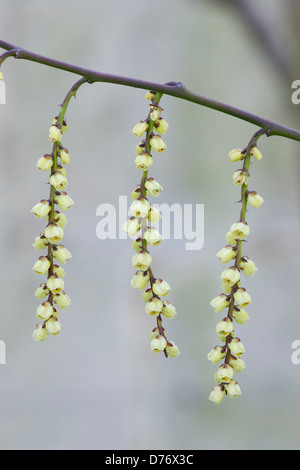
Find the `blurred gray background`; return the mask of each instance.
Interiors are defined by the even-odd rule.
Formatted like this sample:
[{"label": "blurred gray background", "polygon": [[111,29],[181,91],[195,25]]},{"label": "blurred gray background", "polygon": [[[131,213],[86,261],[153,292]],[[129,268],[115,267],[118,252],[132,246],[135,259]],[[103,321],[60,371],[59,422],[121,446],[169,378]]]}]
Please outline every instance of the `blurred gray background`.
[{"label": "blurred gray background", "polygon": [[[217,367],[208,363],[206,355],[218,342],[214,327],[223,314],[215,315],[208,302],[221,292],[220,275],[223,267],[214,254],[225,245],[225,234],[239,214],[239,190],[232,185],[232,172],[240,166],[229,162],[227,155],[232,148],[245,146],[257,128],[243,121],[166,95],[161,102],[170,129],[165,137],[167,152],[157,156],[150,173],[165,187],[157,203],[205,204],[205,244],[201,251],[185,251],[185,240],[169,240],[152,249],[154,274],[167,280],[173,288],[168,299],[177,307],[177,318],[163,322],[169,337],[179,345],[182,355],[174,360],[150,352],[148,335],[155,321],[146,315],[140,293],[130,287],[132,250],[130,240],[98,240],[96,208],[105,202],[118,206],[119,195],[129,195],[141,177],[134,164],[134,148],[139,141],[130,134],[134,123],[145,118],[149,109],[142,90],[107,84],[85,85],[71,102],[67,114],[69,128],[62,141],[71,154],[68,192],[76,204],[67,214],[64,244],[74,254],[66,268],[65,286],[73,304],[60,314],[63,332],[39,345],[32,340],[38,302],[33,293],[42,280],[31,269],[39,254],[32,247],[33,240],[44,228],[44,221],[35,220],[29,210],[41,199],[48,196],[47,176],[35,168],[38,157],[51,151],[47,132],[62,100],[77,76],[26,61],[7,60],[2,68],[7,86],[7,104],[0,107],[1,177],[0,193],[1,255],[0,339],[6,343],[7,364],[0,366],[0,449],[300,449],[300,366],[292,364],[292,342],[300,338],[299,297],[299,202],[300,144],[280,137],[260,138],[260,148],[265,158],[251,167],[250,189],[261,193],[266,203],[258,210],[251,208],[247,218],[252,231],[244,251],[257,263],[258,273],[243,283],[254,300],[248,309],[250,321],[235,331],[246,346],[246,370],[237,377],[244,394],[236,400],[227,399],[218,407],[208,401]],[[182,81],[191,90],[292,127],[300,129],[300,108],[291,103],[291,82],[300,78],[299,53],[299,2],[272,0],[231,1],[211,0],[84,0],[0,0],[1,38],[43,55],[100,71],[163,83],[171,80]]]}]

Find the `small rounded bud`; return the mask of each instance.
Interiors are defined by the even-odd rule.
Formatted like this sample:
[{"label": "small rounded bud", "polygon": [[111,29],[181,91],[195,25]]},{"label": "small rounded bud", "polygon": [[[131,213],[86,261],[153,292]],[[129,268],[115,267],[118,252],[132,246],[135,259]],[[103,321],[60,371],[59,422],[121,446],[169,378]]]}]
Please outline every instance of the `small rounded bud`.
[{"label": "small rounded bud", "polygon": [[226,317],[224,319],[217,323],[216,330],[219,337],[222,340],[228,336],[233,334],[234,332],[234,327],[233,323],[231,319]]},{"label": "small rounded bud", "polygon": [[164,281],[161,279],[156,279],[154,283],[152,285],[152,289],[155,294],[159,296],[164,296],[168,295],[171,289],[170,285],[165,281]]},{"label": "small rounded bud", "polygon": [[49,130],[49,140],[54,143],[58,143],[61,141],[62,137],[62,133],[60,129],[55,125],[52,125]]},{"label": "small rounded bud", "polygon": [[157,316],[159,315],[161,311],[163,306],[163,302],[158,298],[157,297],[153,297],[149,299],[145,306],[146,313],[152,316]]},{"label": "small rounded bud", "polygon": [[141,137],[144,133],[148,131],[149,127],[149,125],[147,121],[140,121],[134,126],[132,130],[132,134],[136,136],[137,137]]},{"label": "small rounded bud", "polygon": [[139,270],[146,271],[149,267],[152,261],[152,259],[151,254],[144,250],[140,251],[140,252],[133,256],[132,261],[133,267],[134,267]]},{"label": "small rounded bud", "polygon": [[210,304],[216,313],[218,313],[229,306],[230,302],[230,300],[226,294],[223,293],[211,300]]},{"label": "small rounded bud", "polygon": [[53,293],[59,293],[63,291],[64,287],[64,283],[63,279],[59,277],[55,274],[52,274],[47,280],[46,284],[49,290]]},{"label": "small rounded bud", "polygon": [[229,383],[232,378],[233,378],[234,372],[233,368],[229,365],[228,364],[224,364],[222,365],[221,365],[215,375],[215,380],[218,384],[225,383]]},{"label": "small rounded bud", "polygon": [[264,200],[256,191],[251,191],[247,193],[247,200],[250,205],[255,208],[258,208],[263,204]]},{"label": "small rounded bud", "polygon": [[53,164],[53,159],[52,155],[45,154],[44,156],[40,157],[36,165],[36,166],[40,171],[44,171],[49,170],[52,168]]},{"label": "small rounded bud", "polygon": [[233,184],[237,186],[241,186],[244,184],[246,184],[247,186],[249,179],[249,173],[240,169],[240,170],[235,171],[233,175]]},{"label": "small rounded bud", "polygon": [[52,335],[56,335],[60,333],[61,329],[61,325],[60,323],[56,317],[50,317],[46,322],[45,324],[48,334]]},{"label": "small rounded bud", "polygon": [[50,302],[46,301],[45,300],[37,309],[37,317],[43,320],[47,320],[54,314],[55,310]]},{"label": "small rounded bud", "polygon": [[173,341],[169,341],[168,343],[167,341],[166,351],[167,355],[172,358],[178,357],[180,355],[180,351],[178,347]]},{"label": "small rounded bud", "polygon": [[209,397],[209,400],[216,404],[220,404],[224,398],[226,394],[225,390],[223,386],[218,385],[214,387]]},{"label": "small rounded bud", "polygon": [[54,201],[63,211],[68,210],[73,204],[74,206],[74,201],[68,196],[66,192],[60,192],[56,194]]},{"label": "small rounded bud", "polygon": [[153,164],[153,157],[148,153],[144,152],[140,154],[135,158],[135,162],[137,169],[139,169],[145,171]]},{"label": "small rounded bud", "polygon": [[44,231],[45,236],[47,239],[51,244],[59,242],[63,237],[64,236],[64,232],[63,229],[56,224],[54,223],[50,223],[45,229],[45,233]]},{"label": "small rounded bud", "polygon": [[249,316],[246,310],[242,308],[235,306],[233,310],[233,317],[236,322],[240,324],[244,324],[249,320]]},{"label": "small rounded bud", "polygon": [[245,348],[239,338],[232,338],[228,345],[229,348],[233,356],[238,357],[243,356],[241,355],[245,352]]},{"label": "small rounded bud", "polygon": [[35,296],[38,298],[42,299],[46,297],[49,293],[49,289],[47,287],[45,283],[43,283],[36,289],[35,294]]},{"label": "small rounded bud", "polygon": [[161,312],[165,317],[170,319],[175,317],[174,316],[177,314],[175,307],[169,302],[164,300],[163,305]]},{"label": "small rounded bud", "polygon": [[236,249],[233,247],[229,245],[227,245],[219,251],[218,252],[216,255],[223,264],[227,263],[229,261],[233,260],[236,256]]},{"label": "small rounded bud", "polygon": [[231,287],[237,283],[240,279],[240,274],[239,270],[235,267],[229,267],[222,272],[221,276],[221,280],[230,287]]},{"label": "small rounded bud", "polygon": [[221,347],[222,346],[215,346],[215,348],[208,353],[207,357],[209,361],[211,361],[212,364],[216,364],[226,357],[226,349]]},{"label": "small rounded bud", "polygon": [[58,246],[53,246],[53,255],[57,260],[63,264],[65,264],[72,256],[70,252],[62,245],[56,245]]},{"label": "small rounded bud", "polygon": [[162,237],[160,233],[153,227],[148,227],[144,234],[144,238],[147,242],[148,243],[154,246],[156,246],[160,244],[162,240]]},{"label": "small rounded bud", "polygon": [[147,178],[145,182],[145,186],[146,188],[152,196],[157,197],[159,196],[163,188],[154,178]]},{"label": "small rounded bud", "polygon": [[232,398],[236,398],[238,396],[242,394],[240,387],[237,382],[238,381],[232,380],[227,384],[225,385],[225,389],[227,393],[228,396]]},{"label": "small rounded bud", "polygon": [[48,332],[46,328],[43,324],[39,324],[36,328],[33,333],[33,339],[38,342],[43,342],[48,336]]},{"label": "small rounded bud", "polygon": [[68,164],[70,161],[70,156],[68,150],[65,148],[63,148],[58,150],[58,155],[60,158],[62,163],[64,164]]},{"label": "small rounded bud", "polygon": [[150,346],[153,352],[159,352],[163,351],[166,347],[167,346],[167,342],[164,336],[160,335],[157,335],[154,339],[151,340]]},{"label": "small rounded bud", "polygon": [[33,269],[36,273],[41,275],[47,272],[51,264],[49,258],[45,256],[41,256],[36,262],[33,267]]},{"label": "small rounded bud", "polygon": [[244,159],[245,155],[242,151],[242,149],[233,149],[229,154],[228,156],[232,163],[233,162],[234,162]]},{"label": "small rounded bud", "polygon": [[160,118],[155,122],[154,126],[155,130],[159,133],[157,134],[163,135],[167,132],[169,125],[166,120],[162,119],[164,118]]},{"label": "small rounded bud", "polygon": [[148,213],[148,220],[153,223],[157,223],[159,222],[161,218],[161,214],[157,208],[152,205],[151,205],[150,209]]},{"label": "small rounded bud", "polygon": [[257,269],[254,262],[253,261],[248,258],[250,257],[244,256],[246,257],[242,257],[240,261],[240,268],[244,274],[244,275],[248,276],[252,276],[257,270]]},{"label": "small rounded bud", "polygon": [[153,150],[154,150],[159,153],[163,152],[166,148],[167,147],[160,135],[153,135],[150,139],[150,144]]},{"label": "small rounded bud", "polygon": [[257,146],[254,146],[250,151],[250,155],[255,157],[257,160],[261,160],[262,158],[262,153],[258,150]]},{"label": "small rounded bud", "polygon": [[246,289],[241,287],[242,288],[238,288],[236,292],[234,294],[234,298],[239,308],[243,308],[247,306],[251,303],[251,298],[249,294],[247,293]]},{"label": "small rounded bud", "polygon": [[125,232],[127,232],[130,237],[132,237],[136,235],[140,229],[141,228],[141,224],[139,222],[135,217],[131,217],[122,227]]},{"label": "small rounded bud", "polygon": [[43,250],[49,245],[49,241],[48,240],[45,236],[44,234],[40,234],[40,236],[36,237],[34,242],[32,246],[36,249],[39,250]]},{"label": "small rounded bud", "polygon": [[246,222],[244,221],[240,221],[235,223],[231,226],[231,233],[232,237],[236,240],[242,240],[246,238],[249,234],[250,233],[250,229]]},{"label": "small rounded bud", "polygon": [[142,298],[146,303],[153,297],[153,293],[151,288],[148,288],[144,293],[143,291]]},{"label": "small rounded bud", "polygon": [[51,210],[51,206],[49,205],[49,201],[43,199],[32,208],[31,211],[36,218],[40,219],[48,215]]},{"label": "small rounded bud", "polygon": [[229,362],[230,366],[234,369],[234,371],[238,373],[243,371],[245,368],[245,363],[242,359],[230,356]]},{"label": "small rounded bud", "polygon": [[67,222],[67,219],[65,214],[58,211],[54,211],[54,213],[53,222],[57,224],[59,227],[64,228]]},{"label": "small rounded bud", "polygon": [[135,288],[137,288],[141,290],[144,290],[146,286],[150,279],[150,276],[148,272],[146,271],[137,271],[131,281],[131,286]]},{"label": "small rounded bud", "polygon": [[141,217],[143,218],[147,217],[149,209],[150,209],[150,205],[149,201],[145,198],[144,197],[140,197],[140,198],[132,202],[131,207],[130,205],[130,210],[133,216],[137,218]]},{"label": "small rounded bud", "polygon": [[67,188],[68,182],[67,183],[67,179],[65,176],[64,177],[60,171],[56,171],[56,172],[52,174],[49,180],[50,184],[57,190],[59,191]]},{"label": "small rounded bud", "polygon": [[62,292],[57,293],[53,296],[53,300],[59,308],[64,309],[68,307],[71,303],[70,299],[63,290]]}]

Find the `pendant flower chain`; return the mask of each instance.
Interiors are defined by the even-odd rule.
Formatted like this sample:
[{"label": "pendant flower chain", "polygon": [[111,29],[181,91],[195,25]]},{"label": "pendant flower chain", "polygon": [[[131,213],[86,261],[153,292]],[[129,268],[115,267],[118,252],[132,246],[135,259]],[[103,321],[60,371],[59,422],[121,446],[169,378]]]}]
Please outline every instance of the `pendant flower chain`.
[{"label": "pendant flower chain", "polygon": [[224,359],[224,363],[219,368],[214,377],[217,384],[211,392],[209,399],[216,404],[220,404],[226,395],[234,399],[241,394],[241,389],[234,377],[234,372],[240,372],[246,367],[242,358],[245,348],[241,341],[235,334],[234,321],[239,324],[245,324],[250,317],[245,309],[251,302],[251,297],[241,283],[241,275],[253,276],[257,269],[254,263],[248,256],[242,255],[242,244],[250,233],[250,229],[246,221],[247,204],[259,209],[264,200],[256,191],[249,191],[248,187],[250,176],[249,169],[251,157],[261,160],[262,155],[257,146],[257,139],[267,131],[261,129],[253,136],[245,150],[235,149],[228,154],[231,162],[243,161],[243,167],[233,173],[233,184],[241,187],[241,210],[239,220],[233,224],[225,236],[227,244],[216,254],[220,261],[224,264],[230,261],[234,262],[233,266],[224,269],[221,275],[221,281],[223,292],[212,300],[210,304],[217,314],[228,307],[228,315],[217,323],[216,331],[219,338],[224,344],[216,346],[208,355],[208,360],[215,365]]},{"label": "pendant flower chain", "polygon": [[148,195],[158,197],[163,189],[159,182],[148,176],[148,171],[153,162],[152,152],[162,153],[167,147],[161,136],[168,130],[168,124],[161,116],[162,109],[159,105],[162,94],[150,92],[144,97],[151,101],[149,114],[146,120],[138,122],[132,130],[133,135],[139,138],[145,134],[145,138],[136,147],[136,156],[135,160],[136,168],[142,171],[141,181],[131,193],[132,202],[130,209],[132,216],[122,227],[130,237],[137,237],[132,244],[135,254],[132,259],[133,268],[138,269],[131,281],[131,286],[143,291],[142,297],[145,303],[145,310],[147,314],[156,318],[156,325],[150,334],[150,347],[153,352],[164,352],[166,357],[177,357],[180,353],[179,348],[173,341],[169,341],[162,323],[162,318],[174,318],[176,311],[175,307],[164,298],[169,294],[171,287],[166,281],[159,278],[155,278],[150,267],[152,257],[148,250],[148,245],[155,246],[160,244],[163,236],[150,224],[159,222],[161,214],[148,200]]},{"label": "pendant flower chain", "polygon": [[32,208],[33,215],[38,219],[47,218],[47,224],[44,231],[34,239],[33,247],[39,251],[47,249],[47,253],[39,257],[32,269],[39,275],[46,274],[46,282],[41,283],[34,294],[40,299],[45,299],[37,309],[37,317],[43,322],[36,325],[33,335],[33,339],[39,342],[43,341],[50,335],[57,335],[61,330],[61,325],[57,308],[64,309],[70,305],[71,301],[64,289],[64,280],[65,270],[56,263],[65,264],[71,257],[71,253],[62,243],[65,227],[67,220],[64,213],[75,203],[66,191],[68,182],[64,165],[70,162],[69,152],[61,143],[63,134],[67,129],[65,114],[71,97],[76,95],[76,92],[81,85],[87,81],[81,78],[70,90],[62,103],[59,115],[55,117],[49,130],[49,139],[53,144],[51,154],[47,154],[38,159],[37,166],[38,170],[49,172],[50,195],[48,200],[43,199]]}]

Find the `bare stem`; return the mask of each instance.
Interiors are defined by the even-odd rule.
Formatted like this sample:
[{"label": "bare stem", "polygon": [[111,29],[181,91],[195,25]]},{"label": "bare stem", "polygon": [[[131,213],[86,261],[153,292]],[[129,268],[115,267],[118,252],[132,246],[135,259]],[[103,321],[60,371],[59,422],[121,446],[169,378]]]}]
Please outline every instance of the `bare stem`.
[{"label": "bare stem", "polygon": [[0,47],[10,52],[9,54],[5,53],[0,58],[0,66],[4,59],[11,57],[32,61],[82,76],[89,83],[104,82],[149,90],[179,98],[227,114],[255,125],[267,132],[267,136],[271,136],[275,135],[298,141],[300,141],[300,131],[277,123],[245,111],[220,102],[194,93],[190,91],[180,82],[169,82],[164,84],[160,84],[146,81],[103,73],[87,69],[42,56],[26,50],[4,41],[0,39]]}]

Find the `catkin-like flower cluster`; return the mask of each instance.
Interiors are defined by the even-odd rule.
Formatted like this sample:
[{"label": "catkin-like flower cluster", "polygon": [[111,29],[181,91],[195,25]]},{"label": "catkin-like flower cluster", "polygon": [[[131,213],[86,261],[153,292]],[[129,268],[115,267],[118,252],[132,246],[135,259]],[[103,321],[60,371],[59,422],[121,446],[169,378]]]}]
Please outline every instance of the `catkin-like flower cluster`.
[{"label": "catkin-like flower cluster", "polygon": [[37,309],[37,316],[42,322],[37,325],[33,335],[34,340],[42,342],[50,335],[57,335],[61,330],[61,325],[57,308],[64,309],[70,305],[70,299],[64,289],[64,282],[63,278],[65,274],[63,267],[56,263],[65,264],[71,257],[71,252],[61,243],[64,235],[64,230],[67,220],[64,212],[71,207],[74,203],[66,191],[68,183],[66,176],[66,170],[63,165],[69,163],[70,159],[68,150],[62,146],[61,142],[63,133],[68,129],[64,118],[61,125],[59,115],[53,121],[49,131],[49,139],[53,144],[52,153],[42,156],[38,161],[36,166],[41,171],[49,173],[50,194],[49,199],[43,199],[32,208],[33,215],[38,219],[47,218],[47,224],[44,231],[37,236],[33,244],[34,248],[40,251],[46,249],[47,253],[40,256],[34,265],[33,270],[40,275],[46,275],[46,281],[40,284],[35,293],[36,297],[44,300]]},{"label": "catkin-like flower cluster", "polygon": [[258,161],[263,157],[257,147],[251,140],[249,145],[245,150],[235,149],[228,154],[231,162],[244,161],[243,168],[235,171],[233,175],[233,184],[241,187],[241,202],[242,206],[239,220],[232,224],[225,237],[228,244],[218,252],[217,257],[224,264],[232,261],[233,265],[224,269],[221,275],[222,293],[213,299],[210,303],[216,314],[228,308],[228,315],[217,323],[216,332],[223,345],[218,345],[208,354],[208,358],[213,364],[217,364],[224,359],[224,363],[219,367],[214,377],[217,384],[211,393],[209,399],[216,404],[220,404],[226,395],[233,398],[241,394],[241,389],[234,377],[234,372],[240,372],[246,367],[242,358],[245,348],[242,342],[235,334],[234,321],[239,324],[245,324],[249,317],[246,309],[251,302],[251,297],[242,284],[242,276],[252,276],[257,269],[254,262],[247,256],[242,255],[242,244],[250,233],[250,229],[245,219],[248,203],[257,209],[263,202],[263,198],[254,191],[248,191],[248,185],[250,176],[249,171],[250,159],[253,155]]},{"label": "catkin-like flower cluster", "polygon": [[148,245],[155,246],[161,243],[162,237],[159,231],[151,224],[159,222],[161,215],[158,209],[148,201],[148,196],[158,197],[163,189],[159,182],[152,177],[148,177],[148,171],[153,163],[152,151],[159,153],[165,151],[166,145],[161,136],[168,130],[168,124],[161,116],[162,109],[159,105],[161,94],[150,92],[144,97],[151,101],[149,114],[146,120],[138,122],[134,127],[132,133],[139,138],[145,135],[145,137],[136,148],[135,164],[137,169],[142,171],[141,181],[131,193],[132,202],[130,207],[131,217],[124,225],[123,229],[127,232],[129,236],[135,238],[132,244],[135,253],[132,259],[133,267],[137,270],[131,281],[131,286],[143,291],[142,297],[145,303],[145,310],[148,315],[156,318],[156,325],[150,334],[150,347],[153,352],[164,352],[166,357],[175,357],[179,355],[179,348],[174,342],[168,340],[162,322],[162,317],[173,318],[176,314],[176,308],[165,299],[171,289],[169,283],[159,278],[155,278],[150,267],[152,257],[148,250]]}]

